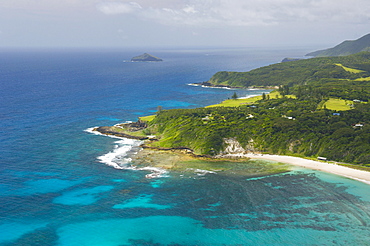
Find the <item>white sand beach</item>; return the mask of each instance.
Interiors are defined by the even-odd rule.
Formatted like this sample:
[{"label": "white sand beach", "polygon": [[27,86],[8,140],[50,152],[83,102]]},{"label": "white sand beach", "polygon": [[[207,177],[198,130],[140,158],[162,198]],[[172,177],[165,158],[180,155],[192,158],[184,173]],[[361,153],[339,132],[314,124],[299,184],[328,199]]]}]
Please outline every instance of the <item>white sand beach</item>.
[{"label": "white sand beach", "polygon": [[311,169],[318,170],[338,175],[359,181],[366,183],[370,185],[370,172],[354,169],[347,167],[329,163],[325,162],[310,160],[297,157],[288,156],[261,154],[247,154],[242,156],[248,157],[252,159],[262,159],[281,162],[303,167]]}]

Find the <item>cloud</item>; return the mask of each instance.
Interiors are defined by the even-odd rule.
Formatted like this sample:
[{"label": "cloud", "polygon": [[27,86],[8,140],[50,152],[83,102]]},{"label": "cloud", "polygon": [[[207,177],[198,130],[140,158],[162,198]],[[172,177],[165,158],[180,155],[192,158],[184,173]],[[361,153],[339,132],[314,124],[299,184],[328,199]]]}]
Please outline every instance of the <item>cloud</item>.
[{"label": "cloud", "polygon": [[143,8],[138,3],[134,2],[130,2],[126,3],[122,2],[104,2],[102,3],[97,4],[97,9],[105,14],[111,15],[118,14],[127,14],[132,13],[141,9]]},{"label": "cloud", "polygon": [[359,22],[368,21],[370,17],[370,6],[367,0],[171,0],[159,0],[155,1],[143,0],[138,0],[135,2],[122,0],[120,1],[102,2],[97,5],[97,9],[106,14],[134,14],[139,18],[157,22],[167,25],[213,26],[250,26],[273,25],[288,22],[323,22],[327,21],[334,22]]}]

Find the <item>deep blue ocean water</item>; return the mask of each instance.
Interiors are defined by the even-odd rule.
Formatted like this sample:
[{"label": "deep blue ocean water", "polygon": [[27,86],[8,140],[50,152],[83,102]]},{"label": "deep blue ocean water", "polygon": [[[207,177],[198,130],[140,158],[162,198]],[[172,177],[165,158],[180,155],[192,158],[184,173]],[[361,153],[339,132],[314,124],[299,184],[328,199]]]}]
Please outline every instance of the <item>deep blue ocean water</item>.
[{"label": "deep blue ocean water", "polygon": [[[306,169],[292,168],[292,172],[258,178],[251,178],[245,176],[190,172],[185,174],[169,172],[152,179],[146,177],[154,170],[131,170],[114,168],[110,163],[123,166],[129,162],[124,155],[137,142],[91,134],[85,129],[102,125],[111,125],[127,121],[135,121],[137,117],[152,114],[160,105],[164,108],[192,108],[217,103],[231,96],[234,91],[188,86],[189,83],[207,81],[216,71],[244,71],[281,61],[285,57],[296,57],[311,51],[302,49],[288,50],[244,49],[205,49],[181,50],[158,49],[150,51],[124,50],[0,50],[0,245],[118,246],[127,245],[370,245],[370,194],[368,185],[338,176]],[[144,52],[148,52],[165,60],[158,63],[127,62],[130,58]],[[264,91],[236,90],[239,96],[260,94]]]}]

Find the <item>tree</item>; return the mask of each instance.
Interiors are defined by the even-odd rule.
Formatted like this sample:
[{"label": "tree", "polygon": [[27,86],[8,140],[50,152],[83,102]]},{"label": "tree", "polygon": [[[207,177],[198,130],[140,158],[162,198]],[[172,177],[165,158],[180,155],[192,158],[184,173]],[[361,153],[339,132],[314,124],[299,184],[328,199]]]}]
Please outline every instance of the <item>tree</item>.
[{"label": "tree", "polygon": [[234,100],[238,98],[238,96],[236,92],[234,92],[233,96],[232,94],[232,99],[234,99]]},{"label": "tree", "polygon": [[157,106],[157,113],[158,113],[163,110],[163,107],[161,106]]}]

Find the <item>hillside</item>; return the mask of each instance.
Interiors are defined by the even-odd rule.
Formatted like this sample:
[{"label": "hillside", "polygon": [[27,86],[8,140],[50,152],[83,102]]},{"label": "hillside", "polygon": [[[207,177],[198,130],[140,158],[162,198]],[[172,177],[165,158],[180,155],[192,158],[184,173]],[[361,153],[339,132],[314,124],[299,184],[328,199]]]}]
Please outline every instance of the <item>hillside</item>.
[{"label": "hillside", "polygon": [[312,52],[306,55],[307,56],[321,57],[336,56],[344,56],[353,54],[364,51],[370,51],[370,34],[368,34],[356,40],[346,41],[345,41],[338,45],[332,48]]},{"label": "hillside", "polygon": [[[284,86],[288,87],[307,86],[319,87],[322,92],[329,96],[342,97],[348,99],[356,99],[367,100],[370,96],[369,91],[370,89],[368,81],[370,77],[370,52],[362,52],[353,55],[341,57],[321,57],[281,63],[255,69],[249,72],[229,72],[225,71],[219,72],[212,76],[208,83],[214,85],[220,85],[245,88],[249,87]],[[357,92],[352,95],[353,90]]]},{"label": "hillside", "polygon": [[315,157],[324,156],[331,160],[339,161],[363,165],[370,164],[370,104],[366,103],[370,97],[370,53],[365,52],[345,57],[315,58],[276,64],[261,68],[245,73],[234,73],[222,72],[214,76],[224,75],[223,80],[228,76],[229,82],[238,77],[251,82],[243,86],[260,85],[279,86],[278,92],[284,97],[266,96],[257,101],[234,107],[215,107],[207,108],[166,110],[159,112],[155,118],[148,123],[148,130],[159,137],[159,141],[153,143],[154,146],[169,147],[187,147],[193,149],[197,154],[216,155],[222,153],[227,148],[229,141],[233,140],[247,152],[258,152],[276,154],[292,154]]},{"label": "hillside", "polygon": [[222,72],[214,76],[220,81],[230,81],[238,77],[251,82],[242,86],[257,85],[277,86],[279,89],[268,95],[264,95],[248,102],[229,104],[205,108],[160,110],[155,117],[143,118],[147,127],[134,134],[155,135],[156,140],[147,143],[150,147],[171,148],[190,150],[199,155],[217,156],[226,152],[262,153],[305,156],[310,157],[324,156],[330,160],[355,164],[365,166],[370,166],[370,103],[366,103],[370,97],[370,53],[366,52],[345,57],[327,58],[316,58],[289,62],[268,66],[245,73],[234,73]]}]

